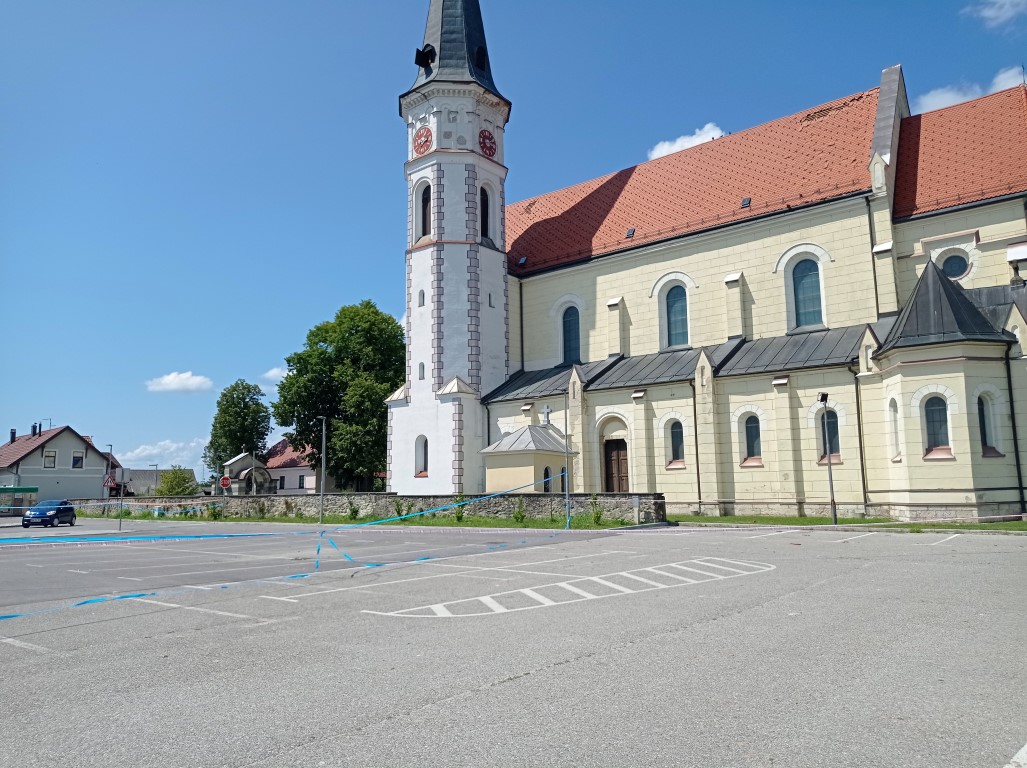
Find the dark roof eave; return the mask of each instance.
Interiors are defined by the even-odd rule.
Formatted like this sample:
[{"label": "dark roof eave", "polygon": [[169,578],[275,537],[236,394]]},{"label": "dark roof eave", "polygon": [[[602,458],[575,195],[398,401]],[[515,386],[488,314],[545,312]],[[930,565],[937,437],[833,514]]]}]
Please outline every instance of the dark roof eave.
[{"label": "dark roof eave", "polygon": [[995,204],[1023,198],[1027,202],[1027,190],[971,202],[906,216],[894,216],[893,223],[904,223],[921,220],[950,213],[969,210],[987,205]]},{"label": "dark roof eave", "polygon": [[465,86],[475,85],[504,103],[506,107],[508,118],[512,111],[512,102],[501,94],[476,80],[470,81],[466,81],[446,79],[441,78],[437,79],[434,78],[417,85],[400,95],[398,101],[399,115],[403,117],[403,100],[412,94],[432,84],[439,83],[447,83],[456,86]]},{"label": "dark roof eave", "polygon": [[1015,343],[1015,338],[1010,338],[1003,335],[997,337],[959,338],[936,338],[924,341],[901,339],[889,345],[881,347],[876,355],[883,355],[899,349],[912,349],[934,346],[962,344],[1002,344],[1009,346]]}]

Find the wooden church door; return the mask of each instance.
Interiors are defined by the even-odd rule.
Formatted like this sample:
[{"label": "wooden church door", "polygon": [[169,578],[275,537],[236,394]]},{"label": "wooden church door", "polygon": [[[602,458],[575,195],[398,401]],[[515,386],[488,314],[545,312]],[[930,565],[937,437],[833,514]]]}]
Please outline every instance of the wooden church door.
[{"label": "wooden church door", "polygon": [[604,472],[605,478],[604,491],[612,493],[628,493],[628,474],[627,445],[624,439],[607,440],[604,444],[605,453]]}]

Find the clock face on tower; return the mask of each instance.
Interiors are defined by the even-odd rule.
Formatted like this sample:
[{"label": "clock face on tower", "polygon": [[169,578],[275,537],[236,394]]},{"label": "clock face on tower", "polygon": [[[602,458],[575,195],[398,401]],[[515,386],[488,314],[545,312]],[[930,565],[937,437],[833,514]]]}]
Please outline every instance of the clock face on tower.
[{"label": "clock face on tower", "polygon": [[415,134],[413,143],[415,154],[419,156],[423,155],[431,149],[432,143],[432,132],[429,127],[425,126],[418,129]]},{"label": "clock face on tower", "polygon": [[479,134],[479,145],[483,154],[487,157],[491,158],[496,154],[497,148],[496,142],[492,133],[486,129],[482,129]]}]

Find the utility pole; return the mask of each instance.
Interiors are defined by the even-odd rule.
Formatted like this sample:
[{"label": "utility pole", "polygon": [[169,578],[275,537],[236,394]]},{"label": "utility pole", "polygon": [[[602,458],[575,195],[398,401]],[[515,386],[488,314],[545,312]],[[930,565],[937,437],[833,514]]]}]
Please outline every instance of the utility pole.
[{"label": "utility pole", "polygon": [[820,392],[818,395],[818,400],[824,407],[821,412],[823,442],[828,471],[830,506],[833,525],[837,525],[837,509],[833,483],[832,454],[828,431],[827,409],[828,397],[828,392]]},{"label": "utility pole", "polygon": [[320,501],[319,524],[323,525],[324,517],[324,494],[326,475],[326,416],[317,416],[322,422],[321,468]]},{"label": "utility pole", "polygon": [[[107,487],[108,479],[110,477],[111,467],[113,456],[113,444],[107,444],[108,449],[103,488],[104,486],[104,496],[105,502],[108,502],[110,498],[110,488]],[[106,517],[109,506],[105,503],[104,508]]]}]

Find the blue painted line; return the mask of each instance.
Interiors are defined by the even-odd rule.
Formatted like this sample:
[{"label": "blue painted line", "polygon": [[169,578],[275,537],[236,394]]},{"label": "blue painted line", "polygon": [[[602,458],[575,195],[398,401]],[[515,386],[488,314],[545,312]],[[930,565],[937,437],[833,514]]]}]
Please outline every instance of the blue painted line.
[{"label": "blue painted line", "polygon": [[413,562],[420,562],[432,560],[433,558],[429,556],[426,556],[415,559]]},{"label": "blue painted line", "polygon": [[205,534],[114,536],[47,537],[1,538],[0,544],[43,544],[66,543],[144,542],[210,540],[281,536],[292,535],[309,535],[313,532],[303,531],[289,531],[291,532],[271,533],[215,534]]},{"label": "blue painted line", "polygon": [[388,564],[382,563],[367,563],[363,566],[369,568],[375,568],[384,567]]},{"label": "blue painted line", "polygon": [[301,579],[308,578],[310,574],[297,574],[293,575],[287,576],[281,578],[288,580],[293,579]]},{"label": "blue painted line", "polygon": [[332,537],[326,537],[326,539],[333,549],[337,551],[339,551],[337,546],[331,538]]},{"label": "blue painted line", "polygon": [[73,607],[77,607],[91,604],[95,604],[99,603],[106,602],[111,598],[107,597],[98,597],[89,599],[79,602],[73,604]]},{"label": "blue painted line", "polygon": [[349,554],[343,553],[343,557],[347,560],[351,562],[354,562],[353,558],[348,555]]},{"label": "blue painted line", "polygon": [[6,615],[0,615],[0,620],[14,619],[23,617],[26,614],[10,614]]}]

